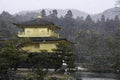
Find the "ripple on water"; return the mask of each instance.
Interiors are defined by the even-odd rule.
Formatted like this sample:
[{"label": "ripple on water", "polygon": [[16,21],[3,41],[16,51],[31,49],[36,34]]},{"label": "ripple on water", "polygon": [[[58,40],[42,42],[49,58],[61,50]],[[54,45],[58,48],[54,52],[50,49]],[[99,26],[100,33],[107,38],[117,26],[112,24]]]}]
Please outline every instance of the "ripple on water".
[{"label": "ripple on water", "polygon": [[82,80],[116,80],[116,79],[104,78],[82,78]]}]

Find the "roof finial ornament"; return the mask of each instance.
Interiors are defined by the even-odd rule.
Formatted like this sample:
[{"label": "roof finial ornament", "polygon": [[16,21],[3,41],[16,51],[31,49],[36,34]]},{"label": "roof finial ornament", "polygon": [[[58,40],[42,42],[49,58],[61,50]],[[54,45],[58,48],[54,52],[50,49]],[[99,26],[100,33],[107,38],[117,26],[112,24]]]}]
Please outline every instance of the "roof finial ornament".
[{"label": "roof finial ornament", "polygon": [[41,19],[43,17],[41,16],[37,16],[37,19]]}]

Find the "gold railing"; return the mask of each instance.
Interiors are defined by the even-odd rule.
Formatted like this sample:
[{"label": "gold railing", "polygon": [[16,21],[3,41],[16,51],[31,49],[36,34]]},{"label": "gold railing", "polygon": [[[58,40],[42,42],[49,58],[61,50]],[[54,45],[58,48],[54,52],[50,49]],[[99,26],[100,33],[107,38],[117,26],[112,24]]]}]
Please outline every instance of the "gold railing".
[{"label": "gold railing", "polygon": [[54,32],[48,35],[41,35],[43,34],[40,35],[36,34],[38,35],[33,34],[29,35],[26,35],[25,32],[23,32],[19,31],[18,34],[19,37],[54,37],[59,38],[59,34],[54,33]]}]

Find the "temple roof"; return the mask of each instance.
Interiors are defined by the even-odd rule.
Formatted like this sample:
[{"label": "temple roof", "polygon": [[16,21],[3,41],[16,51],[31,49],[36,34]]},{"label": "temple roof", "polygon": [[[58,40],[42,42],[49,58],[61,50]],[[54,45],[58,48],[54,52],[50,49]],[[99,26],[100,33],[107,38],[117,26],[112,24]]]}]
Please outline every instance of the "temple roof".
[{"label": "temple roof", "polygon": [[45,18],[38,18],[36,19],[24,22],[14,23],[12,24],[22,27],[33,27],[34,26],[39,27],[48,26],[52,25],[57,28],[61,28],[57,26],[54,24],[55,23]]},{"label": "temple roof", "polygon": [[30,40],[32,40],[34,42],[40,42],[53,41],[66,41],[70,43],[73,43],[64,38],[58,38],[46,37],[31,37]]}]

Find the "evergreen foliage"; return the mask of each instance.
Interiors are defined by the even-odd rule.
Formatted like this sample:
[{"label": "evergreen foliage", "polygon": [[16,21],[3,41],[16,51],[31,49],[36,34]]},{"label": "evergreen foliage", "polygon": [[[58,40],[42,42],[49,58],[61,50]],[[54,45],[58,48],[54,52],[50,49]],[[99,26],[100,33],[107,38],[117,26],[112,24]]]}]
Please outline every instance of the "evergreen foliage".
[{"label": "evergreen foliage", "polygon": [[[119,52],[119,38],[116,38],[117,35],[119,35],[119,33],[116,33],[119,27],[120,27],[120,22],[119,17],[117,14],[114,19],[110,19],[108,18],[104,15],[102,15],[100,19],[94,22],[89,14],[85,19],[82,17],[73,18],[73,14],[71,10],[70,10],[64,15],[59,18],[60,17],[57,17],[59,13],[55,10],[52,11],[51,14],[47,15],[46,14],[45,10],[42,10],[41,14],[43,15],[41,16],[46,16],[46,20],[47,19],[54,22],[55,24],[56,25],[62,27],[62,30],[58,33],[60,33],[61,37],[64,37],[71,41],[75,42],[75,51],[76,55],[75,56],[77,59],[78,64],[88,67],[92,65],[93,69],[97,69],[93,67],[101,68],[101,69],[105,67],[109,69],[113,69],[113,65],[114,65],[114,69],[119,69],[119,59],[118,61],[119,57],[117,56]],[[7,12],[3,12],[0,16],[0,37],[7,37],[7,38],[12,36],[17,35],[17,31],[20,30],[13,25],[12,22],[18,21],[22,21],[22,22],[27,20],[34,19],[34,18],[22,15],[17,15],[14,17],[8,13]],[[54,62],[59,68],[62,63],[60,60],[58,64],[55,60]],[[57,58],[52,56],[48,56],[52,59],[59,59]],[[38,16],[38,14],[34,14],[37,16]],[[48,66],[49,66],[47,63],[45,64]],[[56,56],[58,55],[53,55]],[[1,41],[0,43],[1,45]],[[116,60],[114,60],[115,58]],[[64,50],[63,51],[64,53]]]}]

